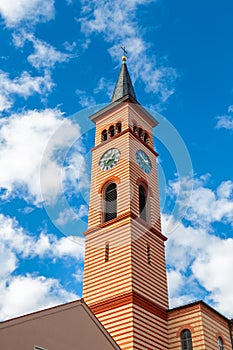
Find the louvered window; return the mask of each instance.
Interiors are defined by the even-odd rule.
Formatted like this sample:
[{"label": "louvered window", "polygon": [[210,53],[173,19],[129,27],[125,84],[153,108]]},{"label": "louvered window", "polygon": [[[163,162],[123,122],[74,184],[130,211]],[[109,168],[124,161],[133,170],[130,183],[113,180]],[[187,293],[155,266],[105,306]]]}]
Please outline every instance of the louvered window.
[{"label": "louvered window", "polygon": [[181,332],[181,340],[182,350],[193,350],[192,341],[192,337],[191,332],[187,329],[186,329]]},{"label": "louvered window", "polygon": [[143,132],[142,128],[139,128],[138,131],[138,135],[141,139]]},{"label": "louvered window", "polygon": [[139,185],[139,206],[140,218],[141,218],[146,221],[147,217],[146,206],[146,198],[147,200],[146,190],[143,185]]},{"label": "louvered window", "polygon": [[148,134],[145,132],[143,136],[143,141],[147,143],[148,141]]},{"label": "louvered window", "polygon": [[115,183],[111,183],[106,189],[105,194],[105,207],[104,218],[104,222],[106,222],[115,218],[116,218],[117,214],[117,188]]},{"label": "louvered window", "polygon": [[102,131],[102,141],[106,141],[107,139],[107,130],[106,129]]},{"label": "louvered window", "polygon": [[109,128],[109,133],[110,137],[113,137],[115,134],[115,128],[112,124]]},{"label": "louvered window", "polygon": [[121,121],[120,123],[119,121],[116,125],[116,127],[117,133],[121,133],[122,129]]}]

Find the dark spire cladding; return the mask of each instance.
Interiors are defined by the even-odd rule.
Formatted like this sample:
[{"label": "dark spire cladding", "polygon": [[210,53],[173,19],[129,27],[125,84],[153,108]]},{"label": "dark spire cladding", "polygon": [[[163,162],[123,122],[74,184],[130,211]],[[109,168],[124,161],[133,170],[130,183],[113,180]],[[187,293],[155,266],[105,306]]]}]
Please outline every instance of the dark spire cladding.
[{"label": "dark spire cladding", "polygon": [[128,95],[134,99],[136,100],[136,96],[134,90],[129,73],[127,68],[126,61],[126,56],[123,56],[122,59],[122,64],[120,72],[118,78],[112,97],[112,102],[114,102],[123,97]]}]

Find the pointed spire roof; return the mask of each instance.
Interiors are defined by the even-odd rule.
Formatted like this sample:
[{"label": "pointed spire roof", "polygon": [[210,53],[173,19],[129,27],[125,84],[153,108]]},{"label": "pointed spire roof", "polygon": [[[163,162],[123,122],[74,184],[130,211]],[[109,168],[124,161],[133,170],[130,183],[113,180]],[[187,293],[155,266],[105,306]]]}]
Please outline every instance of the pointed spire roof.
[{"label": "pointed spire roof", "polygon": [[98,119],[106,113],[116,108],[125,102],[129,102],[133,104],[134,108],[141,112],[147,120],[151,123],[152,127],[156,126],[158,123],[156,119],[143,107],[139,103],[136,98],[136,96],[130,77],[127,67],[126,62],[126,58],[125,53],[127,53],[124,47],[120,47],[124,50],[124,55],[122,58],[122,64],[121,68],[115,88],[113,92],[111,103],[106,106],[100,110],[89,116],[89,119],[95,123],[96,123]]},{"label": "pointed spire roof", "polygon": [[133,97],[134,100],[136,100],[136,96],[135,93],[131,80],[127,67],[126,62],[126,56],[123,56],[122,59],[122,64],[120,72],[118,78],[117,82],[114,89],[111,102],[114,102],[125,96]]}]

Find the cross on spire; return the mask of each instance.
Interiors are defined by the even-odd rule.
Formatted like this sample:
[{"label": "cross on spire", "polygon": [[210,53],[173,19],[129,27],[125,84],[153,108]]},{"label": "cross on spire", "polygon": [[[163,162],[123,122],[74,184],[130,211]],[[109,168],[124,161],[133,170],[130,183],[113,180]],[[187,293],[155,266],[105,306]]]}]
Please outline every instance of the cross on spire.
[{"label": "cross on spire", "polygon": [[127,56],[128,54],[126,50],[125,46],[123,46],[119,47],[123,50],[124,54],[124,56]]}]

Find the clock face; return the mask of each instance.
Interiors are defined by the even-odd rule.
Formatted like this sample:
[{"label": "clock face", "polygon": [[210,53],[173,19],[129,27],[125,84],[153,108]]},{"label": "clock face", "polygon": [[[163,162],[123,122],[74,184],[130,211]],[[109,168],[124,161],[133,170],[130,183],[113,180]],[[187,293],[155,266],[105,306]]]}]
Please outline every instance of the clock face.
[{"label": "clock face", "polygon": [[120,157],[120,152],[117,148],[113,148],[108,150],[101,156],[99,163],[99,167],[100,165],[101,170],[108,170],[110,169],[116,164]]},{"label": "clock face", "polygon": [[136,153],[136,159],[140,167],[144,172],[148,174],[150,173],[152,169],[152,165],[150,159],[147,154],[143,151],[142,150],[138,150]]}]

